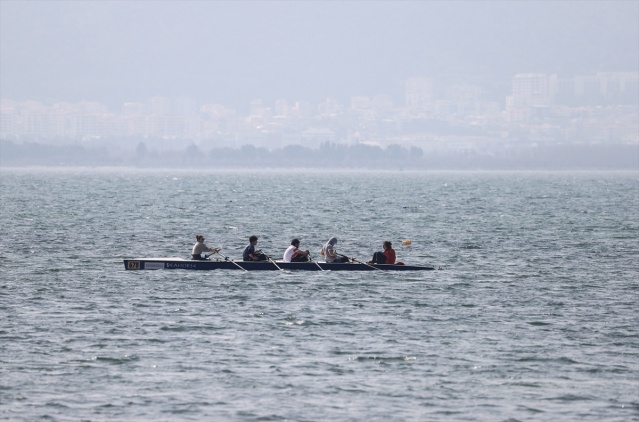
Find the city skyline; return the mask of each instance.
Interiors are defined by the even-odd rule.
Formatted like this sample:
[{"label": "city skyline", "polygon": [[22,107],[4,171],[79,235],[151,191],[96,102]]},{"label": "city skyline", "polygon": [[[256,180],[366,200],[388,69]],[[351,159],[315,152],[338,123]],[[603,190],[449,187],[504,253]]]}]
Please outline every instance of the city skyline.
[{"label": "city skyline", "polygon": [[500,102],[484,100],[481,86],[455,85],[439,89],[431,78],[412,78],[405,81],[404,99],[396,104],[389,95],[355,96],[345,103],[330,98],[318,103],[278,100],[272,105],[258,99],[250,101],[248,112],[242,113],[221,104],[199,104],[196,99],[185,97],[172,98],[156,96],[140,102],[126,102],[115,112],[97,101],[63,102],[46,105],[37,101],[0,100],[0,161],[2,165],[79,165],[102,166],[229,168],[252,166],[280,167],[385,168],[427,169],[490,168],[494,169],[569,168],[626,169],[636,166],[636,153],[639,143],[639,72],[602,72],[562,79],[556,74],[520,73],[511,77],[509,94]]},{"label": "city skyline", "polygon": [[[130,98],[116,105],[110,105],[97,98],[84,98],[80,100],[31,98],[18,99],[1,96],[0,101],[16,103],[38,102],[44,105],[92,103],[95,108],[99,104],[100,111],[120,111],[125,112],[129,109],[139,110],[138,106],[144,105],[147,113],[172,114],[181,114],[196,113],[199,106],[222,106],[241,114],[251,115],[256,104],[260,107],[264,106],[277,111],[279,103],[286,102],[293,104],[303,102],[316,105],[328,102],[334,102],[341,105],[350,103],[356,109],[354,103],[362,99],[372,102],[382,102],[390,108],[414,105],[419,102],[426,103],[442,100],[453,101],[465,98],[474,100],[495,101],[503,105],[507,103],[510,96],[530,95],[535,91],[545,93],[537,100],[546,105],[554,104],[557,98],[564,97],[557,102],[564,105],[568,97],[573,97],[572,101],[584,105],[588,103],[588,98],[598,94],[604,100],[611,95],[615,100],[622,96],[625,104],[639,104],[639,71],[598,72],[593,74],[560,75],[544,73],[516,73],[509,79],[500,83],[509,88],[498,97],[491,96],[484,86],[468,83],[456,83],[448,85],[438,84],[436,80],[427,76],[418,76],[404,80],[401,94],[384,92],[368,93],[358,93],[342,98],[325,96],[314,102],[304,98],[286,98],[277,95],[270,102],[258,97],[252,98],[236,110],[232,104],[218,103],[196,98],[185,94],[170,96],[160,92],[145,98]],[[171,105],[152,105],[155,100],[162,102],[169,101]]]},{"label": "city skyline", "polygon": [[8,141],[62,144],[81,140],[87,144],[132,149],[141,142],[160,150],[193,146],[208,148],[252,146],[272,150],[292,145],[316,148],[326,143],[358,145],[418,147],[430,150],[449,150],[464,149],[493,151],[517,144],[620,144],[639,145],[639,72],[602,72],[592,75],[576,75],[571,78],[560,78],[554,74],[519,73],[511,77],[509,94],[500,102],[483,99],[481,86],[455,85],[438,90],[430,78],[413,78],[405,81],[404,100],[395,104],[389,95],[353,96],[347,104],[331,98],[315,103],[281,99],[269,104],[258,99],[251,101],[248,112],[241,113],[223,104],[201,103],[190,97],[171,98],[156,96],[145,101],[124,103],[117,111],[110,110],[105,104],[89,101],[75,103],[63,102],[46,105],[37,101],[14,102],[3,98],[0,104],[0,138]]}]

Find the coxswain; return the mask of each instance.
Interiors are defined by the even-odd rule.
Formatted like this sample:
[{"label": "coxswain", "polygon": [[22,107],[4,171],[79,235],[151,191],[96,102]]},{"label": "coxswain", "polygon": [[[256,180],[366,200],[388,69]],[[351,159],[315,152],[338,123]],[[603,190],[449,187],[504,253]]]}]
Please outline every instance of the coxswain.
[{"label": "coxswain", "polygon": [[390,241],[384,241],[383,246],[384,252],[375,252],[372,260],[367,263],[371,264],[387,264],[391,265],[395,264],[396,259],[396,255],[394,250]]}]

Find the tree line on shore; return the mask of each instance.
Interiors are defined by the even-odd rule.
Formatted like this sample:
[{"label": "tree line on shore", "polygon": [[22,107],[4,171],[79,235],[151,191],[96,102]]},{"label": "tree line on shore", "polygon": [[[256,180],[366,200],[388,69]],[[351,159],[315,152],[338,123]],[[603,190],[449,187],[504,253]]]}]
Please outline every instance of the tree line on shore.
[{"label": "tree line on shore", "polygon": [[214,148],[206,150],[193,144],[180,149],[160,150],[148,147],[145,142],[138,142],[136,147],[130,149],[77,143],[62,145],[55,145],[36,142],[16,142],[8,140],[0,140],[0,165],[7,167],[42,166],[137,167],[146,168],[340,168],[429,170],[430,169],[637,169],[639,165],[639,144],[558,144],[514,146],[486,150],[468,149],[425,151],[418,147],[406,147],[399,145],[390,145],[385,148],[373,145],[324,143],[316,149],[299,145],[291,145],[271,150],[247,144],[239,148]]}]

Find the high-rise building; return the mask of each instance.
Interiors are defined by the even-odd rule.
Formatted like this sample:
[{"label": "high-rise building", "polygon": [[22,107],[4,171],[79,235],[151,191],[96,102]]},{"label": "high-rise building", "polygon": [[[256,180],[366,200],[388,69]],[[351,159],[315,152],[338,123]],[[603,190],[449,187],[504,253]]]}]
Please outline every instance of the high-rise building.
[{"label": "high-rise building", "polygon": [[557,79],[556,75],[547,76],[546,74],[530,73],[520,74],[515,75],[512,81],[512,95],[515,106],[525,107],[548,106],[552,104],[556,87],[556,83]]},{"label": "high-rise building", "polygon": [[574,94],[576,99],[583,104],[637,104],[639,101],[639,72],[599,72],[594,75],[579,75],[574,78]]}]

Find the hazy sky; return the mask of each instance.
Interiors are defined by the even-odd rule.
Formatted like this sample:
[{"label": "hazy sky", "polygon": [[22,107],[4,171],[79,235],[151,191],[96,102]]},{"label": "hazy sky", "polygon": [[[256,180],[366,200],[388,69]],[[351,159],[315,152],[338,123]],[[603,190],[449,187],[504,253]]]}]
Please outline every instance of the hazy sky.
[{"label": "hazy sky", "polygon": [[256,1],[26,1],[0,0],[0,97],[49,101],[97,100],[115,107],[126,101],[144,101],[155,94],[172,97],[187,95],[202,101],[245,107],[251,99],[261,98],[267,103],[279,98],[316,101],[331,96],[345,101],[353,95],[389,94],[401,101],[405,78],[425,75],[443,83],[466,82],[508,89],[512,75],[519,72],[547,72],[564,76],[601,71],[639,71],[639,1],[632,1],[375,1],[286,1],[282,2]]}]

